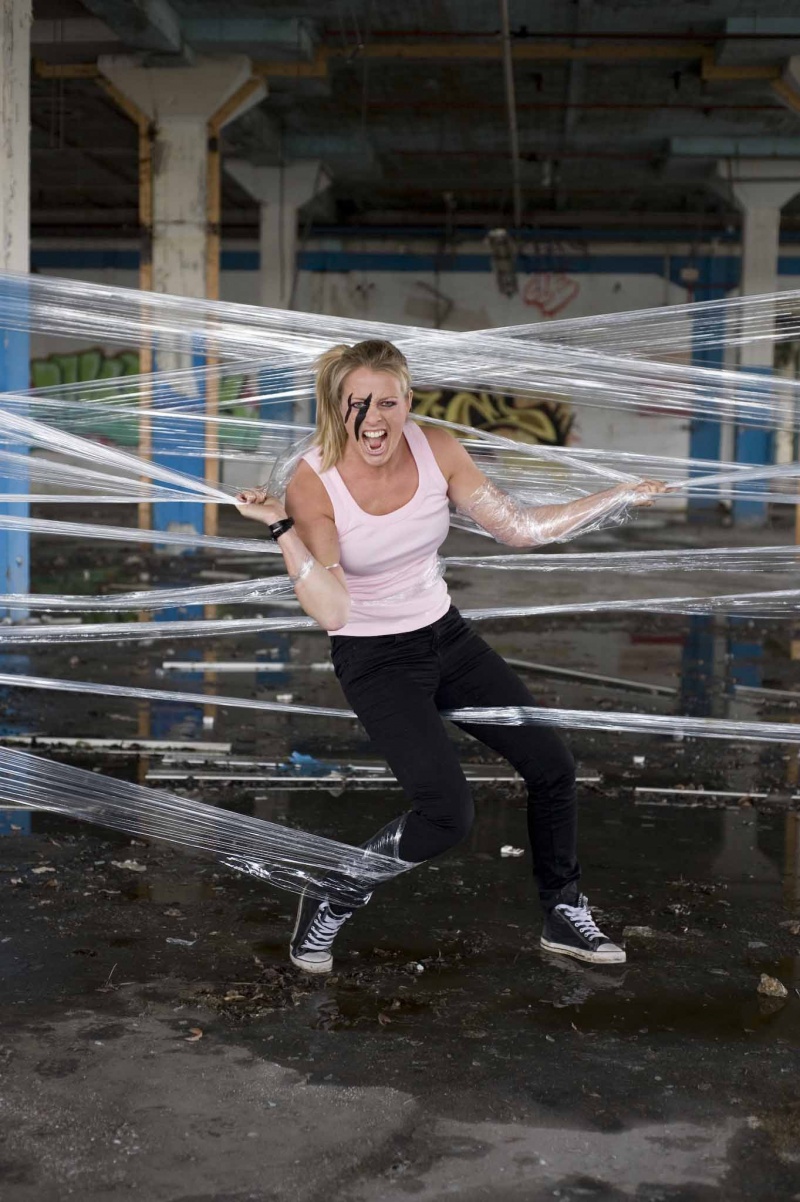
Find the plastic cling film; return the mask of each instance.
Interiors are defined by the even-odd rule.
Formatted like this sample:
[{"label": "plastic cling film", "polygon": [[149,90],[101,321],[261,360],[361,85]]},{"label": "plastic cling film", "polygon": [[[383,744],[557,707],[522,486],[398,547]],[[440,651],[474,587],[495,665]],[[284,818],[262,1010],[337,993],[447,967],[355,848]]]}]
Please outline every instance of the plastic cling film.
[{"label": "plastic cling film", "polygon": [[106,540],[192,547],[209,550],[224,550],[257,554],[280,555],[280,550],[274,542],[266,540],[228,538],[195,534],[179,531],[163,531],[87,523],[80,523],[0,514],[0,529],[21,530],[45,535]]},{"label": "plastic cling film", "polygon": [[[308,372],[315,359],[335,342],[388,337],[405,352],[418,387],[434,381],[437,386],[500,392],[519,397],[566,400],[573,404],[639,411],[645,405],[650,416],[713,416],[716,420],[795,428],[800,419],[796,404],[800,383],[790,379],[613,355],[595,349],[479,331],[466,334],[205,301],[148,293],[146,302],[138,292],[52,278],[5,275],[0,295],[0,326],[97,340],[105,344],[154,345],[160,355],[185,355],[201,346],[214,359],[261,360],[268,346],[273,369],[293,373]],[[799,304],[796,292],[763,299],[765,313],[771,306]],[[760,338],[774,337],[768,324]]]},{"label": "plastic cling film", "polygon": [[294,892],[307,891],[316,897],[329,897],[345,904],[363,904],[364,893],[412,867],[403,861],[186,798],[51,761],[16,750],[0,747],[0,800],[34,810],[45,810],[142,837],[162,840],[216,856],[232,868]]},{"label": "plastic cling film", "polygon": [[0,594],[0,607],[41,611],[97,612],[135,610],[153,610],[193,605],[258,604],[275,597],[282,598],[294,595],[288,575],[275,577],[208,585],[176,588],[151,589],[104,595]]},{"label": "plastic cling film", "polygon": [[[128,453],[104,445],[101,456],[98,455],[96,445],[89,443],[86,439],[55,430],[46,424],[6,408],[0,408],[0,429],[16,443],[27,441],[32,445],[39,445],[60,453],[66,453],[81,457],[92,452],[105,462],[132,473],[142,473],[144,461]],[[231,499],[228,495],[198,479],[147,461],[145,470],[147,475],[164,483],[175,485],[230,504]]]},{"label": "plastic cling film", "polygon": [[126,698],[137,700],[155,700],[185,702],[195,705],[200,701],[205,705],[217,705],[224,708],[250,709],[263,712],[292,714],[331,719],[355,719],[355,713],[340,708],[311,706],[229,696],[216,696],[179,691],[107,684],[85,681],[73,681],[44,677],[0,673],[0,685],[38,690]]},{"label": "plastic cling film", "polygon": [[[765,465],[750,469],[732,463],[690,460],[612,451],[536,447],[488,435],[484,438],[464,436],[463,442],[471,457],[492,483],[529,504],[559,504],[597,492],[600,481],[635,481],[644,477],[662,480],[686,497],[753,498],[774,503],[797,504],[800,465]],[[139,477],[120,474],[109,467],[103,444],[87,438],[82,445],[81,466],[46,458],[55,451],[35,445],[36,456],[0,451],[0,467],[9,480],[18,479],[26,490],[18,494],[19,499],[42,499],[52,503],[135,503],[142,500],[186,500],[198,505],[219,504],[219,496],[204,496],[191,489],[158,485],[144,478],[150,461],[138,458]],[[258,458],[265,467],[247,487],[265,487],[280,496],[308,444],[302,427],[275,427],[268,422],[250,423],[250,428],[258,430]],[[197,441],[177,435],[169,444],[170,455],[186,455],[187,468],[198,456]],[[53,491],[39,497],[26,486],[33,481],[70,492]],[[466,428],[452,423],[436,423],[463,435]],[[252,458],[243,450],[227,458]],[[217,425],[211,417],[205,420],[210,430]],[[102,470],[88,469],[89,462],[95,462]],[[56,419],[53,430],[62,428]]]},{"label": "plastic cling film", "polygon": [[658,597],[578,602],[531,606],[488,607],[463,611],[463,616],[473,621],[527,617],[575,616],[624,612],[638,612],[683,615],[717,614],[759,618],[776,618],[793,617],[800,612],[800,588],[736,594],[727,594],[707,596]]},{"label": "plastic cling film", "polygon": [[[0,594],[0,607],[40,611],[97,612],[115,612],[129,610],[153,610],[186,606],[236,604],[267,604],[276,599],[294,598],[293,586],[307,575],[315,562],[310,555],[302,569],[302,576],[279,575],[225,583],[174,588],[148,589],[104,595],[79,594],[73,595],[42,594]],[[361,604],[379,607],[408,599],[434,586],[444,575],[445,561],[434,555],[430,566],[413,586]],[[185,622],[173,624],[178,633]]]},{"label": "plastic cling film", "polygon": [[50,625],[19,624],[3,627],[1,640],[6,644],[53,644],[164,639],[222,636],[239,636],[270,631],[277,632],[321,629],[312,618],[303,616],[296,618],[193,619],[172,621],[104,622],[82,624]]},{"label": "plastic cling film", "polygon": [[[668,481],[671,486],[695,495],[726,488],[726,495],[741,496],[743,486],[758,481],[757,494],[763,494],[765,481],[792,483],[800,471],[797,465],[768,465],[750,469],[734,464],[703,463],[618,452],[585,451],[579,448],[542,447],[424,416],[420,420],[441,425],[465,437],[467,448],[494,483],[528,495],[530,502],[551,503],[597,491],[593,475],[604,481],[634,482],[644,474]],[[209,489],[203,480],[189,474],[154,470],[151,462],[74,432],[82,428],[87,434],[101,422],[108,405],[45,400],[31,394],[16,398],[6,393],[0,418],[0,435],[10,447],[25,443],[37,449],[79,458],[81,468],[93,462],[105,470],[88,472],[92,487],[101,487],[104,475],[108,486],[139,490],[146,487],[139,478],[152,474],[202,503],[233,500],[224,490]],[[152,410],[143,411],[129,410],[148,423],[151,438],[157,434],[160,448],[196,461],[198,454],[219,458],[220,437],[234,428],[243,441],[231,450],[232,458],[256,450],[264,459],[268,488],[281,493],[297,461],[315,438],[306,428],[284,423],[252,420],[242,421],[207,414]],[[4,453],[19,465],[19,474],[23,476],[26,456]],[[142,388],[155,388],[153,376]],[[792,500],[772,491],[773,499]],[[40,475],[45,469],[39,464],[33,469]],[[86,414],[90,407],[96,415],[92,420]],[[162,390],[171,377],[159,381]],[[80,468],[68,465],[73,476]],[[29,409],[37,415],[35,419],[27,416]]]},{"label": "plastic cling film", "polygon": [[[487,708],[467,707],[442,712],[442,717],[459,724],[520,725],[552,725],[572,729],[583,729],[625,733],[773,742],[800,746],[800,723],[744,722],[735,720],[624,712],[576,710],[547,707],[499,707]],[[198,703],[198,694],[172,690],[150,689],[0,673],[0,684],[16,688],[148,700]],[[202,705],[288,714],[327,719],[356,720],[356,715],[349,710],[226,696],[202,694]]]},{"label": "plastic cling film", "polygon": [[315,433],[302,438],[299,442],[291,443],[284,451],[276,456],[268,477],[264,486],[272,496],[283,497],[302,457],[312,449],[316,441]]},{"label": "plastic cling film", "polygon": [[642,713],[527,707],[468,707],[446,712],[443,716],[460,725],[551,725],[565,728],[622,733],[663,735],[681,738],[691,737],[786,743],[800,746],[800,725],[790,723],[756,722]]},{"label": "plastic cling film", "polygon": [[796,341],[800,336],[800,311],[796,294],[783,293],[733,297],[633,311],[628,311],[493,329],[492,335],[514,339],[527,339],[582,348],[595,348],[609,353],[647,358],[669,354],[690,354],[694,351],[738,346],[761,341],[778,343]]},{"label": "plastic cling film", "polygon": [[507,545],[523,547],[539,546],[556,541],[562,541],[580,534],[621,524],[628,517],[635,495],[635,486],[623,486],[626,491],[613,490],[609,492],[594,494],[575,504],[577,512],[567,514],[562,506],[525,506],[487,481],[458,506],[458,513],[469,518],[499,542]]},{"label": "plastic cling film", "polygon": [[[793,617],[800,613],[800,590],[794,589],[706,597],[642,598],[529,606],[488,607],[462,610],[463,617],[469,621],[502,620],[517,617],[554,617],[636,612],[682,615],[721,614],[768,619]],[[193,620],[38,625],[21,623],[3,627],[2,639],[5,644],[54,644],[109,641],[169,639],[256,634],[261,632],[324,631],[313,618],[301,617],[199,619]],[[23,608],[23,598],[10,594],[7,603],[16,608]],[[384,603],[398,599],[394,596],[383,599]],[[262,602],[269,605],[269,597]]]},{"label": "plastic cling film", "polygon": [[548,554],[525,553],[513,555],[461,556],[457,555],[445,557],[445,568],[460,567],[501,571],[568,572],[587,572],[610,571],[627,574],[643,574],[652,572],[699,571],[794,573],[800,571],[800,547],[774,546],[729,548],[725,547],[646,551],[556,553]]}]

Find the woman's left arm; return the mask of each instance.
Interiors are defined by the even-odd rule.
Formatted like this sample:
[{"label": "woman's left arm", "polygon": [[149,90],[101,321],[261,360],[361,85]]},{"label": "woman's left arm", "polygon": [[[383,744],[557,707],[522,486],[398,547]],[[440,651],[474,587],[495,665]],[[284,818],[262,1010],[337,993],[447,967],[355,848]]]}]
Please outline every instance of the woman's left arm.
[{"label": "woman's left arm", "polygon": [[615,518],[622,519],[630,508],[651,505],[653,496],[666,490],[667,485],[659,481],[645,480],[622,484],[569,503],[543,506],[525,506],[495,486],[476,465],[462,444],[445,430],[425,431],[440,467],[448,483],[448,496],[459,512],[469,517],[501,543],[515,547],[530,547],[561,540],[591,529],[602,519]]}]

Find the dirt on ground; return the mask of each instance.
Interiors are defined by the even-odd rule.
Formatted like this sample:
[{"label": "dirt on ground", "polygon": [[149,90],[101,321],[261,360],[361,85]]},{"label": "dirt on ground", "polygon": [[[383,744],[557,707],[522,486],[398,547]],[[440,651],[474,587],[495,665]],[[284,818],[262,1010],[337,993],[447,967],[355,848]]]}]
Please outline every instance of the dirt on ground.
[{"label": "dirt on ground", "polygon": [[[544,953],[526,838],[523,785],[511,779],[474,785],[478,817],[470,839],[450,854],[382,887],[337,940],[334,974],[317,980],[296,972],[286,957],[296,898],[190,849],[117,833],[49,814],[6,810],[0,856],[0,1196],[9,1202],[245,1202],[383,1202],[388,1199],[645,1202],[733,1202],[800,1199],[800,837],[796,747],[774,744],[579,732],[568,734],[579,764],[582,878],[601,927],[626,945],[628,963],[598,968]],[[230,640],[8,647],[2,672],[190,690],[197,703],[151,703],[5,689],[3,739],[38,755],[357,844],[404,807],[398,790],[302,782],[296,754],[341,766],[375,758],[356,723],[209,707],[212,693],[344,706],[333,675],[310,667],[327,656],[324,635],[267,635]],[[502,653],[532,663],[629,681],[628,686],[522,670],[544,705],[793,722],[799,672],[788,622],[634,614],[485,623],[481,631]],[[610,596],[705,595],[791,586],[765,574],[666,573],[663,579],[537,575],[528,579],[458,569],[450,580],[460,605]],[[73,592],[208,580],[204,571],[255,574],[257,566],[85,546],[63,561],[63,546],[45,540],[38,557],[41,591]],[[752,541],[730,532],[693,532],[676,525],[599,538],[591,549]],[[210,661],[286,663],[286,670],[207,675],[163,667],[172,660]],[[506,769],[479,745],[454,731],[466,765]],[[144,752],[135,741],[147,738],[224,750]],[[105,747],[51,745],[58,736],[111,739]],[[453,547],[475,553],[475,542],[457,534]],[[264,764],[284,764],[284,781]]]}]

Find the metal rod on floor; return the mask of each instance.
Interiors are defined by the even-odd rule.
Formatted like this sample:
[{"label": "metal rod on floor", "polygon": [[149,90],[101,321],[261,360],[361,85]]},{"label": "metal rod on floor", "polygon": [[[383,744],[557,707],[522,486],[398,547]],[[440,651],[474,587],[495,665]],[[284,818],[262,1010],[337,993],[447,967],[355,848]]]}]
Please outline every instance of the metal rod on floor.
[{"label": "metal rod on floor", "polygon": [[668,696],[676,696],[678,691],[674,687],[592,673],[512,658],[504,657],[506,662],[513,667],[555,677],[589,683],[612,686]]}]

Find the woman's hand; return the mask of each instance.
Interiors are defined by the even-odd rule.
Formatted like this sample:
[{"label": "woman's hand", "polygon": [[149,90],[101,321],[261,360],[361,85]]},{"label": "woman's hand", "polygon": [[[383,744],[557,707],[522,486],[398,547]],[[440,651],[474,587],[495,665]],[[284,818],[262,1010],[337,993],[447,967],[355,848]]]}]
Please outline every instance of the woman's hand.
[{"label": "woman's hand", "polygon": [[648,507],[653,505],[653,496],[664,493],[668,490],[668,486],[665,482],[654,480],[641,480],[632,485],[621,486],[622,491],[627,490],[630,502],[635,507]]},{"label": "woman's hand", "polygon": [[278,498],[269,494],[265,488],[243,489],[234,499],[237,509],[241,515],[268,525],[286,519],[287,515],[286,510]]}]

